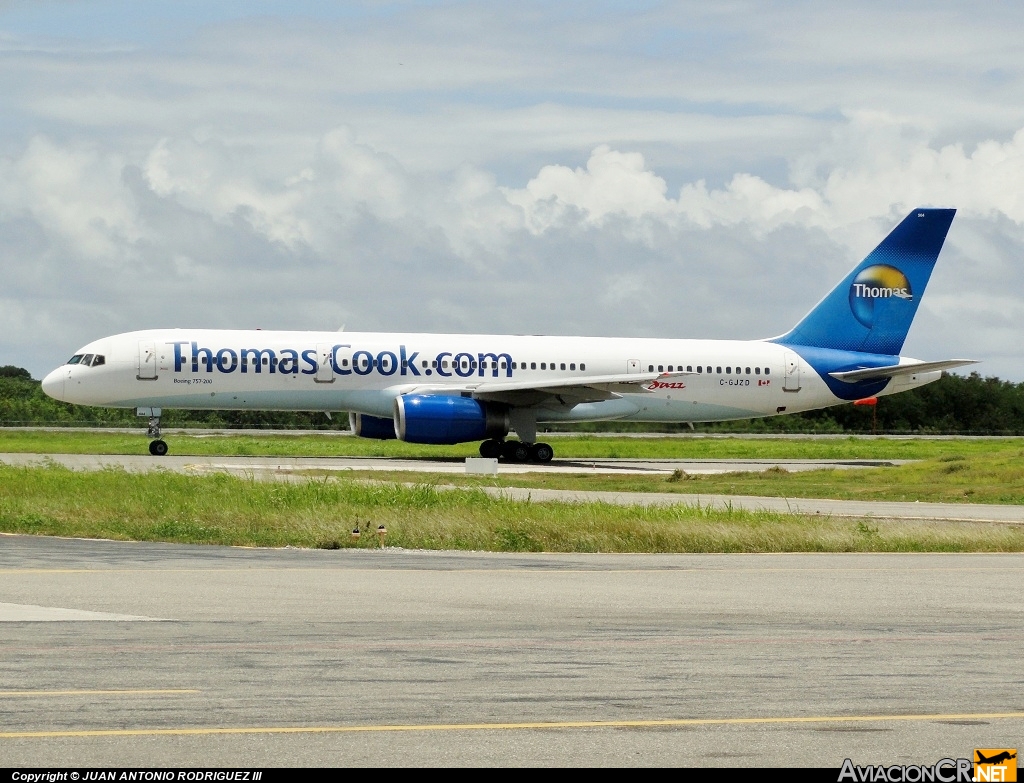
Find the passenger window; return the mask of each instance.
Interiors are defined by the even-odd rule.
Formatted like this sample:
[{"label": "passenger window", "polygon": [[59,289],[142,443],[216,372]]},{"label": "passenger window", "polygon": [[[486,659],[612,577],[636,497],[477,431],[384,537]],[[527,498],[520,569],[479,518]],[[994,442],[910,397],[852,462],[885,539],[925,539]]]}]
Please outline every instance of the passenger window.
[{"label": "passenger window", "polygon": [[566,368],[566,364],[565,363],[561,363],[560,365],[560,369],[563,370],[567,369]]},{"label": "passenger window", "polygon": [[584,363],[581,363],[580,365],[580,369],[581,371],[585,371],[586,369],[586,367]]},{"label": "passenger window", "polygon": [[703,367],[701,366],[697,366],[697,373],[702,373]]},{"label": "passenger window", "polygon": [[542,362],[540,366],[541,369],[544,370],[546,369],[546,363],[544,362]]},{"label": "passenger window", "polygon": [[731,374],[732,368],[729,366],[728,366],[724,369],[726,369],[726,374]]},{"label": "passenger window", "polygon": [[668,367],[668,371],[671,372],[673,371],[673,365],[669,365]]},{"label": "passenger window", "polygon": [[688,372],[692,372],[692,366],[688,365],[687,364],[686,371]]},{"label": "passenger window", "polygon": [[759,375],[761,371],[761,368],[759,367],[755,367],[754,370],[755,375]]},{"label": "passenger window", "polygon": [[501,363],[501,369],[508,369],[507,364],[507,362],[503,361]]},{"label": "passenger window", "polygon": [[664,365],[659,365],[658,367],[658,371],[660,372],[664,372]]},{"label": "passenger window", "polygon": [[771,374],[770,373],[770,368],[765,368],[764,370],[764,374],[767,375]]},{"label": "passenger window", "polygon": [[448,369],[449,364],[447,360],[442,360],[442,368]]},{"label": "passenger window", "polygon": [[716,366],[717,374],[722,374],[722,368],[723,367],[719,366],[717,368]]},{"label": "passenger window", "polygon": [[530,369],[534,370],[538,369],[537,368],[536,362],[531,362],[530,365]]},{"label": "passenger window", "polygon": [[576,366],[575,363],[570,363],[569,367],[571,372],[576,370]]},{"label": "passenger window", "polygon": [[426,360],[422,360],[422,366],[424,369],[428,367],[428,361]]},{"label": "passenger window", "polygon": [[745,373],[746,375],[750,375],[751,373],[751,369],[750,367],[746,367],[745,369]]}]

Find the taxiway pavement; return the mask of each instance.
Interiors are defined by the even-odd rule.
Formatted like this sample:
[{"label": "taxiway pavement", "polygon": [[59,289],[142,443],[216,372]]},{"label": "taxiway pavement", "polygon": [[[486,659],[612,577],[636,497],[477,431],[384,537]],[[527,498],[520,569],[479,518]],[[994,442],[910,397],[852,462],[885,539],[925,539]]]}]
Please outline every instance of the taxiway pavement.
[{"label": "taxiway pavement", "polygon": [[[376,457],[328,457],[306,458],[277,457],[187,456],[167,455],[163,457],[134,455],[0,453],[0,464],[40,464],[49,461],[74,469],[100,469],[104,467],[118,467],[129,471],[144,472],[163,469],[180,472],[200,472],[214,470],[238,473],[293,473],[320,471],[397,471],[431,473],[464,474],[466,470],[464,459],[448,458],[411,459]],[[760,472],[777,466],[793,472],[827,469],[851,469],[905,465],[912,460],[744,460],[734,459],[702,460],[595,459],[577,460],[560,459],[547,464],[525,463],[500,463],[500,474],[547,473],[595,474],[670,474],[676,470],[699,474],[718,474],[732,472]]]},{"label": "taxiway pavement", "polygon": [[1024,555],[580,555],[419,552],[395,550],[269,550],[80,540],[0,535],[0,757],[9,766],[520,765],[773,765],[838,767],[847,756],[859,764],[933,763],[942,757],[968,756],[974,747],[1019,747],[1024,725],[1018,648],[1024,620]]}]

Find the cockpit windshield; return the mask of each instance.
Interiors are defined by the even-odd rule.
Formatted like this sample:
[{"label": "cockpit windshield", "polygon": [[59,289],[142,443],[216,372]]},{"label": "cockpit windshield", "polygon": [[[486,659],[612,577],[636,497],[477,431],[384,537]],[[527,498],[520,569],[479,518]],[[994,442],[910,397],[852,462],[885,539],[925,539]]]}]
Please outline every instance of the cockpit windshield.
[{"label": "cockpit windshield", "polygon": [[68,366],[77,364],[94,367],[105,364],[105,356],[98,354],[76,354],[67,361]]}]

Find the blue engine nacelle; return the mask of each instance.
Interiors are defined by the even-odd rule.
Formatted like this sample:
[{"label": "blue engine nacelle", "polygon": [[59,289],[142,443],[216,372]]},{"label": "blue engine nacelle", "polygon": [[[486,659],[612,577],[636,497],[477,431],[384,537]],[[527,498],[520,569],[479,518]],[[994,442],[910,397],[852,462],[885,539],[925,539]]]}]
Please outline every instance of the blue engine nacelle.
[{"label": "blue engine nacelle", "polygon": [[350,413],[349,414],[350,430],[359,437],[384,440],[397,438],[393,419],[381,418],[359,413]]},{"label": "blue engine nacelle", "polygon": [[468,397],[437,395],[408,395],[395,398],[395,430],[399,439],[407,442],[428,444],[447,445],[490,438],[503,438],[510,431],[507,411],[504,407],[479,401]]}]

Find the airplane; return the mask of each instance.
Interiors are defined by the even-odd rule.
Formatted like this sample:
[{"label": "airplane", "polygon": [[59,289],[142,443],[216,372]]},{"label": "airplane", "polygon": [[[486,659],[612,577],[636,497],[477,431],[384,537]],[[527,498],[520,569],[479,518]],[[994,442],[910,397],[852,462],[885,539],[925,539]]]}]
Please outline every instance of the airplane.
[{"label": "airplane", "polygon": [[976,749],[975,753],[977,757],[975,764],[987,764],[998,765],[1003,762],[1016,758],[1016,753],[1004,750],[990,758],[985,757],[980,751]]},{"label": "airplane", "polygon": [[923,361],[899,355],[956,210],[920,208],[913,211],[791,330],[777,337],[750,341],[730,340],[501,335],[165,329],[130,332],[91,341],[43,379],[42,390],[56,400],[91,406],[130,408],[149,420],[150,454],[162,457],[169,449],[161,437],[160,420],[164,409],[247,410],[349,412],[351,429],[359,437],[427,444],[454,444],[481,440],[480,455],[515,462],[548,462],[555,456],[551,446],[537,440],[538,425],[591,421],[695,423],[755,418],[812,410],[904,391],[938,380],[943,370],[975,363],[971,360]]}]

